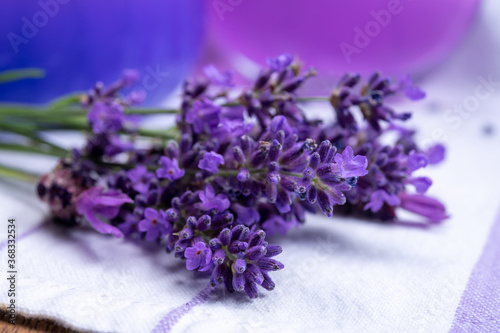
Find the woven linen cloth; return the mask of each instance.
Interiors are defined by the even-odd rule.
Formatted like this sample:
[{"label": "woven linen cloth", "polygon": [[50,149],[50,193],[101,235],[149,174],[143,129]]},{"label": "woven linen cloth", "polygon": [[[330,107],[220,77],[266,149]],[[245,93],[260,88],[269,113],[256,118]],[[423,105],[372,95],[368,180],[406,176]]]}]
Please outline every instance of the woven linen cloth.
[{"label": "woven linen cloth", "polygon": [[[35,196],[33,185],[0,180],[0,267],[4,275],[7,271],[6,242],[7,218],[15,218],[17,222],[17,311],[28,315],[49,317],[82,331],[109,332],[299,332],[315,331],[320,332],[500,332],[500,219],[497,215],[500,201],[500,119],[498,112],[500,101],[500,85],[486,82],[500,82],[499,44],[494,42],[500,40],[499,20],[495,16],[500,6],[492,0],[484,2],[479,20],[453,58],[426,78],[422,85],[428,93],[427,99],[418,103],[402,104],[398,108],[415,110],[414,119],[408,123],[419,130],[418,142],[444,141],[448,148],[446,161],[438,167],[425,169],[420,172],[435,180],[429,194],[439,198],[448,206],[450,218],[441,225],[425,228],[376,223],[348,218],[308,216],[306,224],[284,236],[270,238],[270,242],[282,245],[284,252],[276,258],[284,263],[285,269],[271,275],[277,286],[273,292],[261,291],[258,299],[250,300],[243,294],[228,294],[221,288],[210,288],[206,278],[197,277],[184,269],[185,262],[167,254],[157,246],[101,235],[90,229],[69,229],[56,226],[46,220],[48,210]],[[48,171],[55,164],[53,159],[1,152],[0,161],[36,171]],[[461,113],[444,113],[456,104],[471,103],[478,89],[489,94]],[[80,137],[53,135],[52,138],[68,145],[81,142]],[[0,304],[7,304],[7,280],[2,277],[0,284]]]}]

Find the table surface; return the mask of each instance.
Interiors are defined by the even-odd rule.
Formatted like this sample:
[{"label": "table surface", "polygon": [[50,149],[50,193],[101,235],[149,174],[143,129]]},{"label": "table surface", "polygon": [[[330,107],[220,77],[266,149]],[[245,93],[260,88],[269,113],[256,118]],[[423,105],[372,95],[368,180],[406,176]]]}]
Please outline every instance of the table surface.
[{"label": "table surface", "polygon": [[64,327],[50,319],[34,318],[27,318],[23,316],[18,316],[16,325],[13,325],[8,322],[7,312],[3,310],[0,310],[0,333],[41,333],[45,332],[62,333],[77,333],[79,332]]}]

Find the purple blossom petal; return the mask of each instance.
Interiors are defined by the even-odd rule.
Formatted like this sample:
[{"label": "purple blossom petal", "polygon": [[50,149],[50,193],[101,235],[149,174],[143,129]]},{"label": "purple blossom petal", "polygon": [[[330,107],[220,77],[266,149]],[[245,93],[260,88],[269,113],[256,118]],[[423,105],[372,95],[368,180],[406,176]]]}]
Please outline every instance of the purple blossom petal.
[{"label": "purple blossom petal", "polygon": [[78,213],[84,216],[92,226],[95,229],[101,233],[107,234],[111,234],[117,237],[123,237],[123,233],[119,229],[104,222],[97,217],[102,216],[109,219],[116,217],[118,215],[120,207],[125,203],[133,203],[132,199],[123,193],[118,191],[110,191],[104,192],[104,189],[100,187],[93,187],[81,193],[76,199],[75,205]]},{"label": "purple blossom petal", "polygon": [[198,164],[198,168],[212,173],[215,174],[218,172],[218,166],[224,164],[224,160],[223,156],[214,152],[205,152],[202,159],[200,160]]},{"label": "purple blossom petal", "polygon": [[431,222],[439,222],[449,217],[446,213],[446,209],[444,205],[436,199],[420,194],[414,194],[412,195],[404,193],[400,193],[401,203],[401,208],[417,214],[427,218]]},{"label": "purple blossom petal", "polygon": [[418,87],[414,85],[410,75],[409,74],[402,77],[399,84],[401,89],[409,99],[414,100],[419,100],[425,98],[426,94],[423,90]]},{"label": "purple blossom petal", "polygon": [[430,178],[426,177],[418,177],[409,180],[410,183],[415,186],[417,193],[421,194],[425,194],[430,186],[432,185],[432,181]]},{"label": "purple blossom petal", "polygon": [[119,131],[122,127],[125,120],[125,117],[123,113],[123,107],[116,103],[106,104],[103,102],[96,102],[88,114],[87,118],[92,127],[94,133],[113,133]]},{"label": "purple blossom petal", "polygon": [[416,151],[411,151],[409,154],[407,162],[407,166],[410,171],[411,172],[427,166],[428,162],[427,158],[424,154],[415,152]]},{"label": "purple blossom petal", "polygon": [[204,74],[209,78],[211,82],[217,85],[224,87],[231,87],[235,85],[232,82],[232,73],[231,71],[227,71],[221,72],[212,64],[205,66],[203,69]]},{"label": "purple blossom petal", "polygon": [[212,103],[212,102],[208,100],[202,101],[195,101],[191,109],[189,109],[186,113],[185,119],[187,123],[192,125],[195,133],[199,133],[206,132],[210,133],[217,128],[220,122],[221,107]]},{"label": "purple blossom petal", "polygon": [[364,207],[364,211],[369,209],[374,213],[379,211],[383,207],[384,201],[391,206],[398,206],[401,202],[398,196],[394,194],[389,194],[384,190],[380,189],[375,191],[371,195],[370,200]]},{"label": "purple blossom petal", "polygon": [[428,149],[425,153],[428,159],[429,164],[433,165],[439,163],[444,160],[445,156],[446,149],[445,148],[442,144],[436,144]]},{"label": "purple blossom petal", "polygon": [[253,207],[248,207],[238,204],[233,204],[231,207],[234,212],[235,212],[237,216],[236,220],[238,224],[243,224],[249,226],[253,224],[258,222],[260,219],[260,215],[257,210]]},{"label": "purple blossom petal", "polygon": [[367,157],[359,155],[354,156],[353,150],[350,146],[346,146],[342,154],[336,154],[334,158],[335,162],[339,165],[341,174],[343,178],[356,177],[360,177],[366,175],[368,172],[367,168],[368,162]]},{"label": "purple blossom petal", "polygon": [[267,63],[271,69],[277,72],[279,72],[286,68],[291,64],[293,60],[293,56],[292,55],[288,53],[284,53],[274,58],[267,58]]},{"label": "purple blossom petal", "polygon": [[205,211],[209,211],[215,209],[220,212],[221,212],[229,208],[230,202],[228,198],[225,194],[221,194],[215,195],[214,189],[210,184],[205,187],[204,193],[200,191],[199,196],[201,203],[200,207]]},{"label": "purple blossom petal", "polygon": [[165,156],[161,156],[160,161],[161,167],[156,170],[157,178],[165,178],[171,180],[169,181],[174,181],[181,178],[185,175],[185,170],[179,168],[178,162],[176,158],[171,159]]}]

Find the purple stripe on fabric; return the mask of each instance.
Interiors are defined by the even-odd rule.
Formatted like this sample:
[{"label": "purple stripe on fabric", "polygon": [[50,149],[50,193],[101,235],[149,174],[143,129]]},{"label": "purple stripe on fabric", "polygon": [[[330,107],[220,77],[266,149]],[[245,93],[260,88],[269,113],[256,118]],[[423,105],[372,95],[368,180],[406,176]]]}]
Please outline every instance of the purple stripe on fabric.
[{"label": "purple stripe on fabric", "polygon": [[500,332],[500,215],[493,226],[488,240],[481,256],[474,268],[455,314],[454,320],[449,333],[470,332]]},{"label": "purple stripe on fabric", "polygon": [[201,304],[205,303],[211,293],[213,292],[214,288],[210,285],[199,292],[192,300],[188,302],[184,305],[174,309],[164,316],[160,322],[156,326],[151,333],[166,333],[170,332],[176,323],[194,307]]},{"label": "purple stripe on fabric", "polygon": [[[45,223],[41,223],[30,228],[26,231],[23,233],[19,234],[19,236],[16,236],[16,241],[19,241],[27,237],[41,229],[42,226],[46,224]],[[0,250],[1,250],[8,245],[8,240],[7,240],[0,242]]]}]

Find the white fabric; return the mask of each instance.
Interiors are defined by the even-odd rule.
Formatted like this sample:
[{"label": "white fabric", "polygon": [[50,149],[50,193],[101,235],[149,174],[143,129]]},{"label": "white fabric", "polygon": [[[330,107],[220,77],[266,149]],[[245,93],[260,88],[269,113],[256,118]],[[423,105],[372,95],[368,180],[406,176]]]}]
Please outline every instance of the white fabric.
[{"label": "white fabric", "polygon": [[[498,12],[499,5],[491,0],[484,3],[481,19],[453,58],[439,70],[429,75],[422,85],[429,94],[425,101],[408,105],[415,113],[413,123],[421,132],[419,138],[423,141],[431,138],[436,129],[443,129],[448,147],[447,161],[439,167],[422,171],[435,180],[429,194],[441,198],[447,205],[452,217],[441,226],[425,230],[372,223],[358,220],[309,216],[306,225],[283,237],[273,237],[272,241],[283,246],[284,252],[277,258],[285,264],[285,270],[271,274],[277,286],[273,293],[261,290],[259,299],[249,300],[243,295],[228,295],[220,288],[210,295],[206,303],[194,307],[173,327],[172,332],[298,332],[312,331],[347,332],[447,332],[451,325],[455,311],[472,269],[480,254],[496,214],[500,196],[500,153],[499,88],[455,129],[443,119],[443,111],[473,94],[480,75],[500,81],[499,45],[486,40],[479,46],[478,38],[486,34],[493,40],[499,41],[500,33],[493,13]],[[114,239],[91,231],[62,229],[49,224],[18,242],[18,309],[26,313],[54,318],[80,330],[106,332],[150,332],[166,314],[191,300],[208,284],[208,280],[197,278],[183,268],[184,262],[164,253],[161,248],[137,246],[134,242]],[[41,223],[48,209],[37,200],[32,187],[0,181],[0,238],[6,240],[6,219],[14,216],[18,223],[18,235],[32,226]],[[0,152],[2,162],[38,170],[49,170],[53,162],[47,159],[27,159],[19,155]],[[474,67],[469,61],[476,51],[486,48],[497,56],[486,54]],[[7,303],[7,279],[0,279],[0,303]],[[6,249],[1,249],[1,268],[6,272]],[[488,137],[482,131],[483,125],[491,125],[495,132]]]}]

